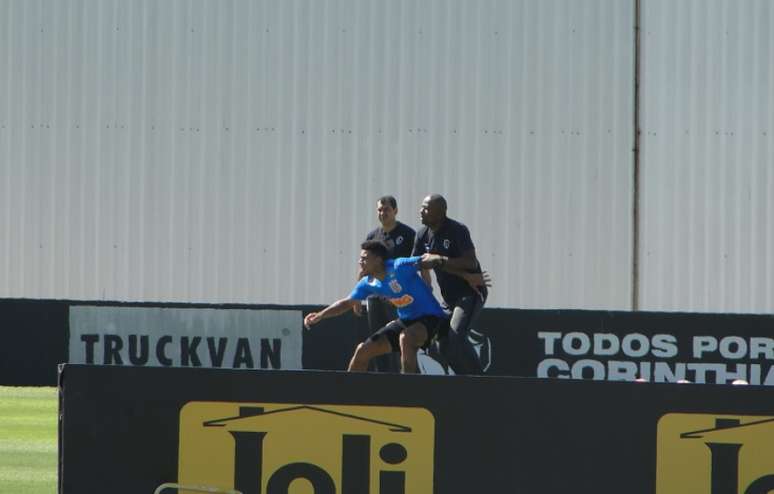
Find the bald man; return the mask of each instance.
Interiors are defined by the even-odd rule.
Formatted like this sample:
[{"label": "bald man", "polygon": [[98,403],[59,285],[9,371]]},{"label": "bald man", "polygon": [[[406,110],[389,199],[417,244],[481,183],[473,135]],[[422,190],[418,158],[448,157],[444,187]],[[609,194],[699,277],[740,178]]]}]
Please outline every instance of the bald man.
[{"label": "bald man", "polygon": [[[419,212],[423,226],[417,233],[412,255],[437,254],[441,256],[441,261],[433,268],[436,276],[446,310],[451,311],[450,330],[447,338],[440,338],[438,342],[440,352],[446,359],[456,374],[479,375],[483,373],[481,363],[468,337],[470,327],[483,307],[488,293],[485,285],[473,287],[464,280],[460,273],[483,273],[468,229],[464,224],[447,217],[447,203],[444,197],[438,194],[433,194],[424,198]],[[426,283],[431,283],[429,270],[422,270],[422,276]]]}]

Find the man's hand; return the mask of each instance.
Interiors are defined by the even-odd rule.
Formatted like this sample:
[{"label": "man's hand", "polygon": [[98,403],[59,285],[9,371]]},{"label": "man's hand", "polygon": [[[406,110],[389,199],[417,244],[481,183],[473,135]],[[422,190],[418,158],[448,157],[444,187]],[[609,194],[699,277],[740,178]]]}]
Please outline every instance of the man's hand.
[{"label": "man's hand", "polygon": [[442,267],[448,259],[444,256],[437,254],[426,253],[421,256],[420,263],[420,268],[426,269],[438,267]]},{"label": "man's hand", "polygon": [[426,253],[421,256],[421,262],[432,262],[441,257],[437,254]]},{"label": "man's hand", "polygon": [[318,312],[314,312],[307,314],[307,315],[304,319],[304,325],[306,329],[310,329],[311,326],[319,322],[321,319]]},{"label": "man's hand", "polygon": [[324,319],[338,316],[352,309],[355,304],[359,304],[361,301],[345,298],[335,302],[319,312],[310,312],[304,319],[304,325],[308,330],[313,325]]},{"label": "man's hand", "polygon": [[461,275],[465,280],[478,295],[483,297],[480,288],[485,287],[492,287],[492,282],[490,274],[486,271],[481,272],[483,273],[462,273]]},{"label": "man's hand", "polygon": [[363,315],[362,303],[357,303],[356,304],[352,306],[352,311],[356,317],[362,317]]}]

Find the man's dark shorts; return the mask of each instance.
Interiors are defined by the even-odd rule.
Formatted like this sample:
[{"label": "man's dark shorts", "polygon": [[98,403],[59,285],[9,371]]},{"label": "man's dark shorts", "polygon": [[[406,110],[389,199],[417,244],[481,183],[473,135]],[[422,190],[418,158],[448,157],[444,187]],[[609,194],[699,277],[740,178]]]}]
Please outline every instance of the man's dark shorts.
[{"label": "man's dark shorts", "polygon": [[444,334],[439,334],[439,332],[443,333],[449,329],[443,329],[448,327],[448,319],[440,317],[428,315],[416,319],[406,320],[396,319],[384,326],[369,337],[369,341],[376,341],[380,336],[385,336],[391,345],[393,352],[400,352],[399,339],[400,333],[413,324],[420,323],[425,327],[428,336],[421,348],[426,349],[436,336],[444,336]]}]

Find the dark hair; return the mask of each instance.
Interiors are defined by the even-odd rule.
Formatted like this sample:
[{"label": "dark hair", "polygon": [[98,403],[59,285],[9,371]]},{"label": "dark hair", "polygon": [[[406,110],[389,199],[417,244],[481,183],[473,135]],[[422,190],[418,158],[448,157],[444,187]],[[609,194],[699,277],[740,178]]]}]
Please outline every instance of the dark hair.
[{"label": "dark hair", "polygon": [[386,260],[389,256],[389,252],[387,246],[382,242],[378,240],[367,240],[360,245],[361,249],[372,253],[384,260]]},{"label": "dark hair", "polygon": [[386,195],[381,197],[377,200],[377,203],[387,204],[391,206],[393,209],[397,209],[397,202],[394,196]]}]

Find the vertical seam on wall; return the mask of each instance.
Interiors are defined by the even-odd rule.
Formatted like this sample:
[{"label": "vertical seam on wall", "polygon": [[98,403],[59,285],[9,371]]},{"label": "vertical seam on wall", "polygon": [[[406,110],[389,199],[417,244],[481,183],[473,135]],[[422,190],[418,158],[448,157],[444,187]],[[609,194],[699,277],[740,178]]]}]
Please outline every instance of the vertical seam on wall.
[{"label": "vertical seam on wall", "polygon": [[640,210],[640,111],[640,57],[641,53],[640,40],[641,0],[634,0],[634,103],[634,134],[633,157],[633,193],[632,216],[632,276],[631,307],[633,311],[639,310],[639,276]]}]

